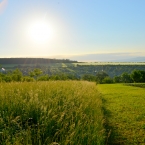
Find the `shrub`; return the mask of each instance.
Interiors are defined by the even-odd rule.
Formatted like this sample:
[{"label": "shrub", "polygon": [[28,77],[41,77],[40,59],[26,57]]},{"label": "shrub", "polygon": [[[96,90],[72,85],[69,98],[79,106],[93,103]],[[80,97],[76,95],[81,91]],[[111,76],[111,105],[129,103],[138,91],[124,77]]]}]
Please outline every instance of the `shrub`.
[{"label": "shrub", "polygon": [[27,76],[26,76],[22,78],[22,81],[25,82],[31,82],[35,81],[35,79],[31,77]]},{"label": "shrub", "polygon": [[82,75],[82,80],[92,81],[96,81],[96,76],[89,74],[84,74],[86,75]]},{"label": "shrub", "polygon": [[12,77],[8,75],[7,75],[3,77],[3,80],[6,82],[12,82]]},{"label": "shrub", "polygon": [[96,77],[97,84],[98,83],[100,83],[101,84],[104,78],[109,76],[106,72],[102,71],[101,72],[97,72]]},{"label": "shrub", "polygon": [[39,81],[48,81],[49,80],[49,76],[48,75],[44,75],[39,77],[36,79]]},{"label": "shrub", "polygon": [[116,76],[113,78],[113,82],[115,83],[119,83],[123,80],[121,80],[121,76]]},{"label": "shrub", "polygon": [[109,84],[113,83],[113,79],[109,77],[105,77],[102,81],[103,84]]}]

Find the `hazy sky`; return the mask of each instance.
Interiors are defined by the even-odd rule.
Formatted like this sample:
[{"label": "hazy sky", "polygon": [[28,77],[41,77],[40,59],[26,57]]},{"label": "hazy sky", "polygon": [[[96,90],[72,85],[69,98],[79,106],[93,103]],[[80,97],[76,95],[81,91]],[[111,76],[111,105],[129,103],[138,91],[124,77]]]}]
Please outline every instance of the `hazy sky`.
[{"label": "hazy sky", "polygon": [[38,56],[42,57],[62,55],[80,55],[84,54],[105,53],[130,53],[133,55],[137,54],[141,55],[145,55],[145,0],[76,0],[0,0],[0,57],[21,57]]}]

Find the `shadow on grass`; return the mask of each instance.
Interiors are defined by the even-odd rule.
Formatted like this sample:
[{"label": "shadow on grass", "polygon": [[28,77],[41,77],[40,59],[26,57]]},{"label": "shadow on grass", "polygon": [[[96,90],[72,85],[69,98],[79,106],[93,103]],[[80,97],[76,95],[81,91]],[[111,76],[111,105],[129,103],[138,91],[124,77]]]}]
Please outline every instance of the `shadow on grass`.
[{"label": "shadow on grass", "polygon": [[102,99],[103,106],[102,110],[103,108],[103,113],[105,118],[105,122],[104,126],[106,130],[106,140],[105,145],[125,145],[125,142],[126,138],[125,138],[117,132],[117,128],[116,130],[114,125],[113,127],[110,122],[110,118],[114,117],[112,114],[112,112],[106,108],[107,102],[108,101],[103,98]]}]

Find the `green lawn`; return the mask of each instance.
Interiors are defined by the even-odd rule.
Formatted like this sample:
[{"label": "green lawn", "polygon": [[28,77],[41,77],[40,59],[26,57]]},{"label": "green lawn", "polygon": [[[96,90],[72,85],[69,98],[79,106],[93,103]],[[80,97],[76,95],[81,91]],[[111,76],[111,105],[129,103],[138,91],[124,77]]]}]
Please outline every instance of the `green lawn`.
[{"label": "green lawn", "polygon": [[126,86],[122,84],[101,84],[97,86],[99,90],[102,95],[102,97],[104,105],[104,114],[106,117],[106,126],[108,134],[108,144],[111,145],[145,145],[145,89],[143,88],[128,86]]}]

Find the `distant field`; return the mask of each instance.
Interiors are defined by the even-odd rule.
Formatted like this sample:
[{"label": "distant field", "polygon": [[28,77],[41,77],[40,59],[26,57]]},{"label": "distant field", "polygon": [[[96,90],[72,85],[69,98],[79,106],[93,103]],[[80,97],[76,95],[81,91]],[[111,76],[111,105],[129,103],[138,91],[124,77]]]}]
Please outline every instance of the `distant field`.
[{"label": "distant field", "polygon": [[106,125],[107,130],[108,128],[108,144],[111,145],[144,145],[145,143],[145,89],[143,88],[128,86],[121,84],[114,84],[106,85],[108,84],[104,84],[102,85],[98,85],[98,89],[99,89],[102,95],[103,102],[104,106],[104,116],[105,114],[107,120]]},{"label": "distant field", "polygon": [[90,65],[92,66],[97,65],[95,66],[100,65],[145,65],[145,62],[84,62],[80,63],[56,63],[40,64],[1,64],[1,67],[9,68],[21,66],[26,66],[33,67],[31,66],[35,67],[37,66],[52,67],[77,67],[75,66],[80,65],[82,66],[87,65],[89,66]]},{"label": "distant field", "polygon": [[80,81],[51,81],[47,82],[27,83],[0,83],[0,144],[5,145],[24,145],[62,145],[105,145],[105,130],[103,126],[104,120],[102,109],[102,101],[96,86],[95,83],[86,82]]},{"label": "distant field", "polygon": [[84,62],[80,63],[74,63],[72,64],[79,65],[145,65],[145,62]]}]

